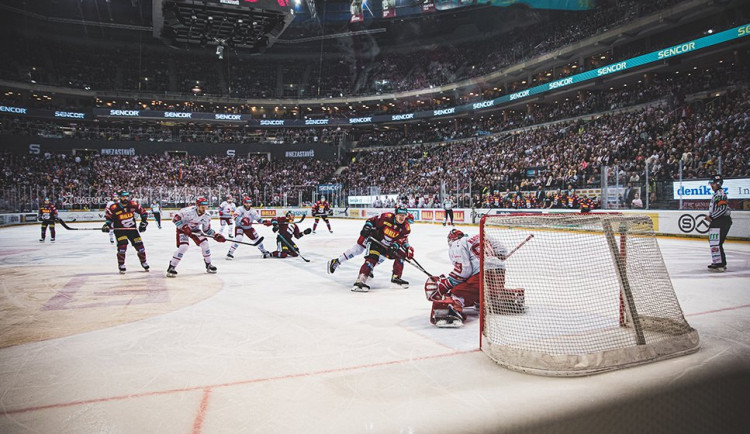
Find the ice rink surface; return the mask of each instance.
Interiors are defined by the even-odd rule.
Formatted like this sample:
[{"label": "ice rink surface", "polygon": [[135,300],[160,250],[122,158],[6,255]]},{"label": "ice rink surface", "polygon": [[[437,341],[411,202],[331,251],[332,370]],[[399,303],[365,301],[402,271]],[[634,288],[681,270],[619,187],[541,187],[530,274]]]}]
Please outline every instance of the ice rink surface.
[{"label": "ice rink surface", "polygon": [[[320,224],[316,233],[297,242],[308,263],[299,258],[262,259],[256,247],[240,246],[233,261],[224,260],[230,244],[211,243],[216,275],[206,274],[199,247],[191,245],[173,280],[164,275],[175,246],[174,226],[168,221],[160,231],[153,222],[143,236],[152,272],[142,272],[133,249],[128,250],[126,275],[117,273],[115,249],[103,232],[66,230],[58,225],[57,242],[38,243],[39,225],[0,228],[0,271],[2,278],[0,329],[0,433],[378,433],[509,432],[546,421],[555,421],[639,394],[662,391],[750,365],[750,243],[727,242],[728,272],[714,275],[705,270],[710,258],[707,240],[660,238],[659,244],[687,321],[701,334],[701,349],[692,355],[590,377],[553,379],[510,371],[494,363],[478,349],[478,317],[471,317],[461,329],[437,329],[428,322],[430,307],[422,291],[426,275],[406,264],[404,278],[412,283],[408,290],[390,284],[391,261],[377,266],[370,293],[350,292],[363,256],[345,263],[332,275],[326,274],[326,262],[354,244],[363,221],[332,220],[333,234]],[[410,239],[420,263],[433,274],[449,273],[445,227],[415,223]],[[268,249],[275,250],[274,235],[268,227],[258,227]],[[468,234],[478,233],[478,227],[461,227]],[[76,227],[98,227],[101,223],[81,224]],[[311,218],[300,225],[311,228]]]}]

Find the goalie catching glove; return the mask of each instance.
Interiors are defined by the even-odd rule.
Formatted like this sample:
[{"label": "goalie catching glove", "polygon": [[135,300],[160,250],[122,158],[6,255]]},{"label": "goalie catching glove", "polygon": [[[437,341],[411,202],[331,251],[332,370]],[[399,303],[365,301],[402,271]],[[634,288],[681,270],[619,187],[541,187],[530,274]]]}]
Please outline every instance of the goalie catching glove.
[{"label": "goalie catching glove", "polygon": [[430,301],[442,300],[445,296],[449,294],[453,285],[451,283],[443,274],[439,276],[430,276],[426,281],[424,287],[426,298]]}]

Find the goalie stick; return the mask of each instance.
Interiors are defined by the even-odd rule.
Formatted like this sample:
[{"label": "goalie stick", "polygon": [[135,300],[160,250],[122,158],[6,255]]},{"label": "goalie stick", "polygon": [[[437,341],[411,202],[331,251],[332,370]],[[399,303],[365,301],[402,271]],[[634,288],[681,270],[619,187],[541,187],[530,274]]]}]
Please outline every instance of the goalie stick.
[{"label": "goalie stick", "polygon": [[[427,275],[431,277],[432,275],[423,268],[416,260],[412,259],[411,260],[405,257],[401,258],[414,267],[418,269]],[[378,240],[371,237],[368,237],[368,241],[374,242],[375,243],[387,250],[390,248],[386,246],[383,243]]]},{"label": "goalie stick", "polygon": [[500,259],[505,260],[506,260],[526,243],[534,237],[534,235],[533,234],[529,234],[529,236],[518,245],[507,255],[503,258]]},{"label": "goalie stick", "polygon": [[[80,230],[97,231],[101,232],[102,231],[101,227],[97,228],[81,227],[83,228],[76,227],[72,227],[68,226],[66,222],[59,218],[55,221],[61,224],[61,226],[67,230],[72,230],[76,231]],[[122,231],[128,231],[133,230],[137,232],[138,228],[112,228],[113,230]]]}]

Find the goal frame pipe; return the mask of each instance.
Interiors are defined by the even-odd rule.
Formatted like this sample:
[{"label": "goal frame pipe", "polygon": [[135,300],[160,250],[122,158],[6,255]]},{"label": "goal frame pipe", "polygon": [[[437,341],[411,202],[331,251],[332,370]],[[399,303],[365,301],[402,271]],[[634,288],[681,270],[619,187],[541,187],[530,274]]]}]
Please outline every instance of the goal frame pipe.
[{"label": "goal frame pipe", "polygon": [[620,282],[622,291],[625,297],[625,301],[627,306],[627,311],[633,322],[634,329],[636,334],[636,343],[639,345],[645,345],[646,343],[641,322],[637,310],[627,275],[626,266],[624,259],[620,254],[620,248],[614,238],[614,232],[610,221],[604,220],[602,224],[605,237],[609,246],[610,252],[616,264],[616,273]]}]

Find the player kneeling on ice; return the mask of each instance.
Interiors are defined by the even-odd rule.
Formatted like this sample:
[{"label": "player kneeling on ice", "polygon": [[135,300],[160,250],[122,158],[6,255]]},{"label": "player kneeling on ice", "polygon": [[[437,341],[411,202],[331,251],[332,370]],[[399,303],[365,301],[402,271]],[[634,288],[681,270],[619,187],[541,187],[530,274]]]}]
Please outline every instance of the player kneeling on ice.
[{"label": "player kneeling on ice", "polygon": [[[251,207],[252,201],[250,197],[245,196],[242,201],[242,205],[236,209],[234,213],[235,221],[235,234],[234,241],[238,241],[242,242],[243,236],[248,236],[253,244],[257,246],[264,258],[270,257],[271,253],[265,249],[262,242],[264,238],[258,236],[257,232],[252,226],[253,222],[261,223],[269,227],[272,224],[270,220],[263,220],[257,212]],[[226,256],[227,261],[234,258],[234,253],[240,244],[234,242],[230,248]]]},{"label": "player kneeling on ice", "polygon": [[167,272],[167,277],[176,277],[177,274],[176,267],[182,259],[189,246],[189,241],[192,240],[197,245],[201,247],[206,268],[207,273],[216,273],[217,268],[211,264],[211,254],[207,237],[211,237],[215,240],[222,243],[226,241],[226,237],[210,228],[211,216],[207,211],[209,203],[207,199],[203,197],[199,197],[196,201],[196,205],[188,207],[182,209],[174,216],[173,221],[176,227],[176,238],[177,248],[169,264]]},{"label": "player kneeling on ice", "polygon": [[310,234],[312,230],[308,228],[301,232],[298,227],[294,222],[295,217],[292,211],[287,211],[284,217],[280,217],[271,219],[272,229],[274,232],[278,232],[277,239],[277,250],[271,253],[271,256],[279,258],[285,258],[288,256],[295,257],[299,256],[299,249],[293,238],[299,239],[306,235]]},{"label": "player kneeling on ice", "polygon": [[[374,267],[382,261],[381,256],[394,260],[391,282],[405,288],[409,287],[407,282],[401,278],[404,266],[404,259],[413,259],[414,249],[409,245],[408,238],[410,231],[410,225],[408,221],[408,212],[406,208],[399,206],[392,212],[388,212],[368,219],[360,234],[361,239],[370,239],[369,250],[364,263],[360,268],[358,277],[351,290],[357,292],[367,292],[371,287],[365,283],[372,274]],[[334,265],[329,262],[329,269]]]},{"label": "player kneeling on ice", "polygon": [[[466,317],[463,311],[466,306],[475,307],[480,305],[479,293],[480,271],[480,235],[467,237],[460,230],[454,229],[448,233],[449,258],[454,267],[447,277],[445,275],[429,277],[425,283],[425,294],[428,300],[433,302],[430,318],[430,322],[441,328],[455,328],[461,326]],[[497,293],[490,298],[499,301],[503,305],[497,308],[503,313],[523,313],[524,301],[524,289],[504,289],[505,261],[507,250],[501,243],[495,241],[487,244],[485,250],[485,272],[490,279],[497,280]]]}]

